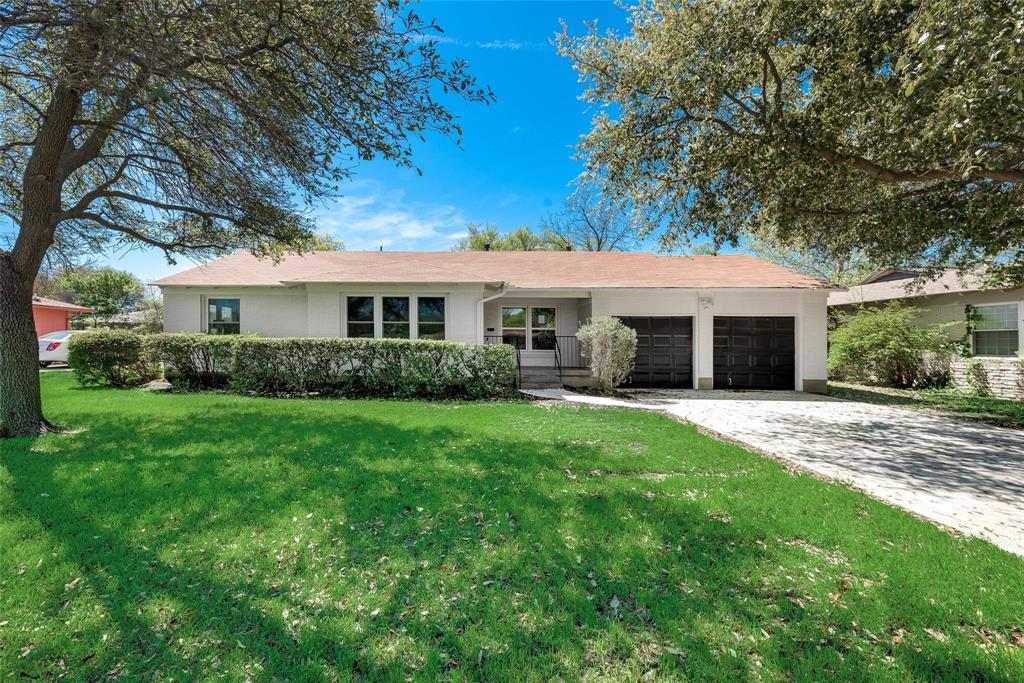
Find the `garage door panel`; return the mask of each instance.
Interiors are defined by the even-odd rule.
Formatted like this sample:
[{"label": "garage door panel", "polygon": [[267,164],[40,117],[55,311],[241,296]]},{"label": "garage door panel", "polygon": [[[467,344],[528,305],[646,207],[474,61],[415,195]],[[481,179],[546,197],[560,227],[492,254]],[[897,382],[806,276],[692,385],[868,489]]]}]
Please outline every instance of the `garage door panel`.
[{"label": "garage door panel", "polygon": [[693,338],[693,325],[691,317],[621,317],[622,322],[637,332],[637,351],[634,370],[630,377],[629,386],[638,387],[673,388],[692,388]]},{"label": "garage door panel", "polygon": [[714,320],[713,377],[715,388],[774,389],[793,389],[795,380],[795,320],[791,317],[750,317],[716,316]]}]

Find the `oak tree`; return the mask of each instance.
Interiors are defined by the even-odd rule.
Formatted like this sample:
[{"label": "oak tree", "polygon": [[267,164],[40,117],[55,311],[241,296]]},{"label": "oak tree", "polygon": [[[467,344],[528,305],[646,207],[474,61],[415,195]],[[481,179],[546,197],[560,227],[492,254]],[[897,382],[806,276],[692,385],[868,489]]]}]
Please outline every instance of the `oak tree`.
[{"label": "oak tree", "polygon": [[206,256],[241,247],[262,255],[281,247],[303,248],[312,233],[304,205],[334,189],[360,159],[383,158],[411,166],[411,143],[431,133],[457,138],[461,130],[440,98],[447,92],[472,100],[489,100],[490,93],[477,87],[461,61],[444,61],[430,37],[439,27],[408,10],[401,0],[14,0],[0,4],[0,210],[14,225],[14,244],[0,251],[0,436],[36,434],[48,428],[41,410],[31,305],[32,283],[45,256],[54,244],[92,251],[113,246],[147,245],[174,254]]},{"label": "oak tree", "polygon": [[648,231],[659,229],[668,244],[706,235],[719,244],[740,242],[744,235],[837,257],[858,253],[872,262],[968,267],[992,259],[1022,277],[1024,261],[1024,3],[1013,0],[954,0],[853,2],[849,0],[642,0],[631,11],[631,28],[626,36],[595,29],[577,38],[563,31],[558,48],[573,62],[586,88],[584,98],[598,108],[591,130],[581,141],[581,154],[596,175],[607,179],[610,189],[649,210]]}]

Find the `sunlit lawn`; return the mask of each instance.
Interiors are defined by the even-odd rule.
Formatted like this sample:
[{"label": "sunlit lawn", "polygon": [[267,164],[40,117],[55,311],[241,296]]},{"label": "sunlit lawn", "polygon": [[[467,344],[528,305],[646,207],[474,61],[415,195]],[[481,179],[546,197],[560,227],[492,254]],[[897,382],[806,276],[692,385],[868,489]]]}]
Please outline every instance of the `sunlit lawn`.
[{"label": "sunlit lawn", "polygon": [[960,539],[846,488],[787,473],[777,464],[652,413],[535,405],[255,399],[225,395],[150,395],[135,391],[79,390],[68,373],[42,376],[48,415],[74,432],[0,444],[0,680],[67,679],[390,680],[711,679],[1024,679],[1024,562],[981,541]]},{"label": "sunlit lawn", "polygon": [[953,388],[931,389],[899,389],[834,382],[829,382],[829,394],[843,399],[888,405],[934,413],[1011,428],[1024,429],[1024,402],[990,396],[981,396]]}]

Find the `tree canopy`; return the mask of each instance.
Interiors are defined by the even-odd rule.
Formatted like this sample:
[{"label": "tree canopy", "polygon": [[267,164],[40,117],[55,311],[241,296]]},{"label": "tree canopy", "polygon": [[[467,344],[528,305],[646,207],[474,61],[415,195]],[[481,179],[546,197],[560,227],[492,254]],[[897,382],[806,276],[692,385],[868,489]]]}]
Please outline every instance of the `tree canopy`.
[{"label": "tree canopy", "polygon": [[143,301],[144,289],[142,282],[130,273],[109,268],[95,270],[84,270],[63,274],[58,279],[59,287],[65,292],[72,294],[75,303],[95,310],[99,320],[106,320],[117,314],[133,310]]},{"label": "tree canopy", "polygon": [[572,60],[586,88],[584,98],[600,108],[580,146],[583,158],[613,191],[651,210],[650,231],[659,227],[668,246],[700,234],[735,244],[744,233],[804,249],[841,255],[858,252],[877,263],[916,261],[922,264],[971,266],[989,258],[1020,265],[1024,254],[1024,4],[1007,0],[939,0],[925,3],[759,0],[677,2],[644,0],[632,9],[630,33],[622,36],[594,31],[581,37],[559,36],[560,53]]},{"label": "tree canopy", "polygon": [[822,280],[843,286],[856,285],[877,270],[877,266],[864,256],[860,250],[847,254],[837,255],[815,249],[795,249],[789,246],[757,237],[746,239],[743,245],[745,250],[758,257]]},{"label": "tree canopy", "polygon": [[536,233],[527,226],[520,226],[507,233],[501,233],[496,226],[488,224],[469,224],[466,236],[458,240],[453,247],[453,251],[481,251],[485,250],[502,251],[517,251],[556,250],[562,247],[548,236]]},{"label": "tree canopy", "polygon": [[317,251],[340,251],[345,249],[344,242],[329,232],[325,231],[320,231],[313,235],[309,243],[309,249]]},{"label": "tree canopy", "polygon": [[96,251],[113,246],[149,245],[174,254],[211,255],[242,247],[263,254],[310,245],[311,225],[303,205],[336,189],[362,159],[381,158],[411,167],[412,144],[431,133],[458,140],[460,127],[441,99],[448,94],[473,101],[490,100],[490,92],[477,87],[462,62],[442,60],[431,37],[439,27],[407,9],[405,0],[229,0],[145,2],[58,0],[13,0],[0,6],[0,210],[15,226],[14,244],[0,252],[0,435],[32,433],[42,428],[30,303],[32,284],[42,262],[53,249]]}]

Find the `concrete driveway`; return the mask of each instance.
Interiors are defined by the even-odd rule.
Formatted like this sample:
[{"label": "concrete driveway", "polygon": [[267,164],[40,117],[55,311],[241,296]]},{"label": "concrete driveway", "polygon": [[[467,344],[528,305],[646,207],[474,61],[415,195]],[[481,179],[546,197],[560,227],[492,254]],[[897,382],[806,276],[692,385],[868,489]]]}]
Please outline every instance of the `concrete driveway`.
[{"label": "concrete driveway", "polygon": [[1024,556],[1024,432],[888,407],[793,392],[634,391],[635,402],[581,395],[563,390],[541,390],[525,392],[538,397],[594,404],[660,410],[814,472],[849,483],[871,495],[963,533],[983,537],[1007,551]]}]

